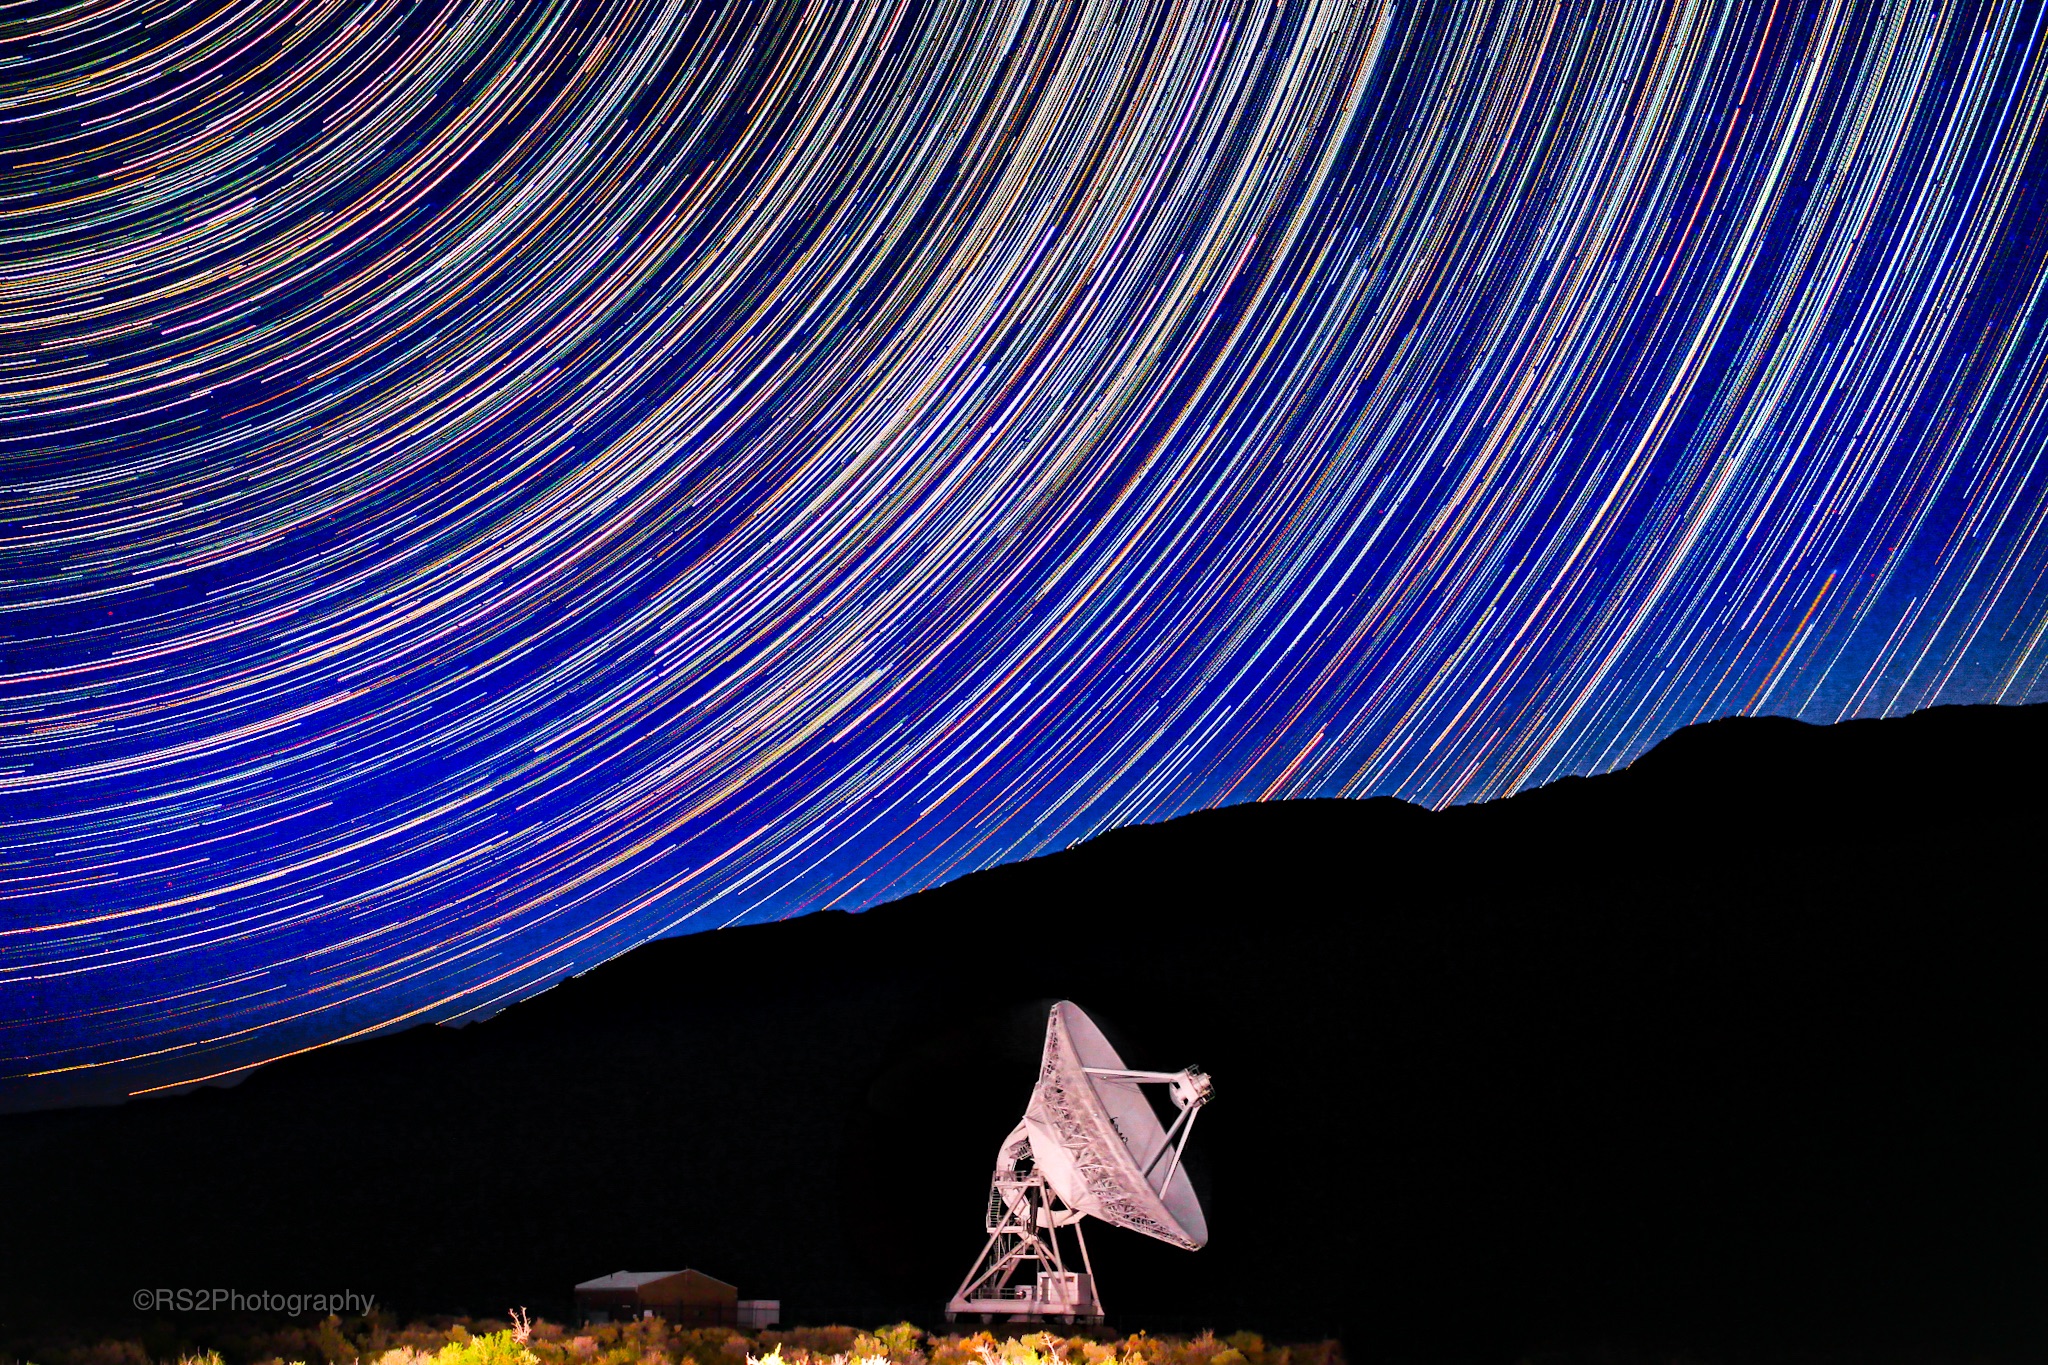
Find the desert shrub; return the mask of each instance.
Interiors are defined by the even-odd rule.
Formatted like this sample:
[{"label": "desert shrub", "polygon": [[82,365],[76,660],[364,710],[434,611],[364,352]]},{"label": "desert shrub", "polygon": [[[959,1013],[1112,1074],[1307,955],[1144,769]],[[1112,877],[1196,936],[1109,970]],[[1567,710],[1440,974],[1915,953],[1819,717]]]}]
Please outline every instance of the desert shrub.
[{"label": "desert shrub", "polygon": [[[310,1353],[329,1365],[359,1365],[363,1352],[344,1330],[340,1317],[330,1314],[321,1321],[311,1334]],[[216,1355],[214,1365],[222,1365]]]},{"label": "desert shrub", "polygon": [[832,1325],[819,1327],[800,1327],[759,1332],[757,1342],[769,1353],[777,1352],[793,1358],[788,1365],[801,1365],[801,1357],[830,1359],[834,1357],[851,1356],[860,1333],[852,1327]]},{"label": "desert shrub", "polygon": [[885,1352],[893,1358],[904,1358],[918,1353],[925,1336],[923,1330],[906,1320],[893,1325],[876,1329],[875,1335],[882,1344]]},{"label": "desert shrub", "polygon": [[986,1365],[1064,1365],[1064,1342],[1048,1333],[1029,1333],[1020,1338],[1006,1338],[992,1348],[984,1346],[980,1352]]},{"label": "desert shrub", "polygon": [[472,1337],[465,1331],[460,1339],[453,1339],[434,1356],[434,1365],[539,1365],[537,1358],[527,1346],[516,1339],[510,1330],[502,1330],[485,1335]]},{"label": "desert shrub", "polygon": [[934,1337],[928,1344],[929,1365],[982,1365],[987,1353],[996,1351],[999,1343],[987,1330],[963,1336]]},{"label": "desert shrub", "polygon": [[746,1358],[749,1343],[743,1334],[734,1328],[716,1326],[712,1327],[676,1329],[669,1334],[667,1352],[679,1364],[685,1361],[698,1365],[735,1365]]},{"label": "desert shrub", "polygon": [[923,1365],[925,1358],[920,1348],[924,1335],[921,1329],[907,1321],[879,1328],[872,1333],[862,1333],[857,1336],[852,1353],[861,1359],[879,1357],[892,1362],[916,1362]]}]

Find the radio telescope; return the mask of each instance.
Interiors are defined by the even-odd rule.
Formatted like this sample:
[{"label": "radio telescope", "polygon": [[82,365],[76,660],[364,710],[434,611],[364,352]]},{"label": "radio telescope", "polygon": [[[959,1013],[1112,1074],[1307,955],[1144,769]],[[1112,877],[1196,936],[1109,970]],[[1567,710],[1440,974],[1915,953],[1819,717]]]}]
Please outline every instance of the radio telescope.
[{"label": "radio telescope", "polygon": [[[1129,1070],[1087,1014],[1070,1002],[1059,1002],[1050,1011],[1038,1079],[1023,1117],[1000,1146],[985,1217],[989,1240],[945,1311],[949,1321],[977,1313],[985,1322],[1000,1316],[1011,1322],[1100,1321],[1103,1316],[1080,1220],[1088,1216],[1194,1251],[1208,1241],[1206,1222],[1181,1160],[1196,1114],[1214,1093],[1210,1077],[1194,1066],[1173,1073]],[[1179,1110],[1170,1127],[1163,1127],[1141,1086],[1164,1085]],[[1070,1270],[1061,1247],[1061,1230],[1071,1229],[1082,1269]]]}]

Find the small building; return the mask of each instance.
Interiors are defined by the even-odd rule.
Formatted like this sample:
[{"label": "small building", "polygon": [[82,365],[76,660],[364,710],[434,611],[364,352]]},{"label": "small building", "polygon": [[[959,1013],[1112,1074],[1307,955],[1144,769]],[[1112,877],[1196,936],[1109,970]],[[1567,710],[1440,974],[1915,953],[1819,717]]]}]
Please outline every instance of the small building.
[{"label": "small building", "polygon": [[579,1317],[588,1324],[657,1316],[682,1326],[741,1326],[740,1302],[736,1287],[694,1269],[666,1272],[641,1272],[621,1271],[575,1285],[574,1296]]}]

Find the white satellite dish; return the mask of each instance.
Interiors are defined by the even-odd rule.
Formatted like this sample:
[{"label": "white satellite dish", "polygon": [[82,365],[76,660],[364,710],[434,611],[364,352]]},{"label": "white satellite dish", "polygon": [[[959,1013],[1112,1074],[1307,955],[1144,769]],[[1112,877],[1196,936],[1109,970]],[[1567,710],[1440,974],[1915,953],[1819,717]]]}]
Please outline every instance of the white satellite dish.
[{"label": "white satellite dish", "polygon": [[[989,1240],[947,1308],[947,1320],[977,1314],[985,1321],[1101,1320],[1103,1314],[1079,1220],[1088,1215],[1194,1251],[1207,1243],[1206,1221],[1181,1159],[1196,1113],[1213,1095],[1211,1078],[1194,1066],[1172,1073],[1130,1070],[1086,1014],[1072,1002],[1060,1002],[1050,1011],[1039,1076],[1022,1120],[1000,1146],[985,1219]],[[1180,1112],[1170,1127],[1162,1126],[1140,1086],[1165,1085]],[[1067,1270],[1058,1230],[1071,1226],[1084,1269]]]}]

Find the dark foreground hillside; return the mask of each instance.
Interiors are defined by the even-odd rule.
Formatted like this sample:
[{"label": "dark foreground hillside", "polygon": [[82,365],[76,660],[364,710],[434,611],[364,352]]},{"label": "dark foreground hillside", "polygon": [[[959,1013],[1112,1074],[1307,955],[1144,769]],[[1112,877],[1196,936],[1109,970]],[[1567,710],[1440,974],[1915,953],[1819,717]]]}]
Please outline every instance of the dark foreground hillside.
[{"label": "dark foreground hillside", "polygon": [[1952,709],[1823,729],[1774,720],[1725,721],[1683,732],[1622,773],[1438,814],[1390,801],[1248,805],[1110,835],[1056,856],[994,870],[860,916],[837,914],[652,944],[466,1030],[424,1029],[282,1062],[229,1091],[0,1119],[0,1329],[56,1317],[120,1325],[138,1287],[356,1290],[402,1311],[563,1311],[573,1281],[618,1269],[706,1269],[807,1319],[934,1321],[976,1248],[989,1162],[1028,1093],[1046,1002],[1080,1001],[1141,1066],[1205,1065],[1219,1085],[1193,1142],[1214,1241],[1194,1255],[1105,1229],[1091,1243],[1105,1297],[1119,1325],[1343,1335],[1353,1358],[1493,1360],[1604,1343],[1737,1354],[1873,1346],[2028,1354],[2048,1346],[2048,959],[2039,940],[2048,708]]}]

